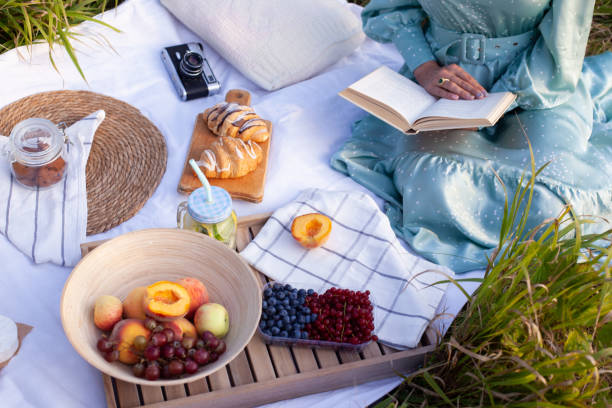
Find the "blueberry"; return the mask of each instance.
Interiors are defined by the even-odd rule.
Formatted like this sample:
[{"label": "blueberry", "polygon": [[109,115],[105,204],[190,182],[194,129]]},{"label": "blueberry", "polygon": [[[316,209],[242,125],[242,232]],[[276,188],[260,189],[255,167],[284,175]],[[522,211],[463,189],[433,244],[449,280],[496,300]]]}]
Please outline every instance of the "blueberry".
[{"label": "blueberry", "polygon": [[280,332],[280,337],[288,337],[288,332],[285,330],[284,330]]},{"label": "blueberry", "polygon": [[292,288],[293,287],[289,284],[285,284],[284,287],[285,290],[290,291]]},{"label": "blueberry", "polygon": [[267,297],[271,297],[273,294],[273,290],[269,288],[268,288],[264,290],[264,295],[267,299]]},{"label": "blueberry", "polygon": [[292,291],[289,293],[289,297],[292,299],[298,300],[297,299],[298,297],[297,292]]},{"label": "blueberry", "polygon": [[292,325],[292,329],[295,330],[300,330],[301,327],[299,323],[295,323]]},{"label": "blueberry", "polygon": [[284,309],[280,311],[279,314],[279,315],[285,317],[283,316],[288,316],[288,314],[287,310],[284,310]]},{"label": "blueberry", "polygon": [[267,326],[267,325],[266,321],[262,320],[259,323],[259,325],[260,329],[264,330]]},{"label": "blueberry", "polygon": [[272,316],[276,314],[277,312],[276,308],[273,306],[269,306],[266,310],[266,312],[268,316]]},{"label": "blueberry", "polygon": [[295,330],[291,333],[291,337],[298,339],[301,337],[301,331],[299,330]]},{"label": "blueberry", "polygon": [[282,290],[283,285],[277,282],[276,281],[273,285],[273,289],[276,291],[280,290],[281,288]]},{"label": "blueberry", "polygon": [[272,297],[267,300],[267,304],[271,305],[272,306],[276,305],[277,303],[277,299],[274,297]]},{"label": "blueberry", "polygon": [[292,322],[291,321],[289,316],[287,315],[286,315],[282,317],[282,321],[288,323]]},{"label": "blueberry", "polygon": [[311,322],[315,322],[318,316],[316,313],[314,313],[310,315],[311,319]]},{"label": "blueberry", "polygon": [[292,307],[296,307],[300,305],[299,304],[297,300],[298,299],[290,299],[290,304]]},{"label": "blueberry", "polygon": [[306,290],[302,289],[299,289],[298,292],[298,296],[301,297],[305,297],[306,295]]},{"label": "blueberry", "polygon": [[279,291],[276,296],[279,300],[283,300],[284,299],[286,295],[285,296],[285,292]]},{"label": "blueberry", "polygon": [[264,309],[268,307],[268,302],[265,300],[263,300],[262,303],[262,308]]},{"label": "blueberry", "polygon": [[263,333],[266,335],[271,336],[271,333],[269,329],[265,329],[264,331],[263,329]]},{"label": "blueberry", "polygon": [[273,319],[269,319],[266,324],[268,328],[270,328],[274,326],[275,324],[275,320]]},{"label": "blueberry", "polygon": [[305,317],[301,315],[299,317],[298,315],[297,322],[301,324],[307,323]]},{"label": "blueberry", "polygon": [[292,322],[292,323],[296,321],[296,318],[295,313],[294,315],[290,315],[290,322]]},{"label": "blueberry", "polygon": [[266,312],[262,312],[261,316],[261,320],[268,320],[268,316]]},{"label": "blueberry", "polygon": [[280,333],[280,329],[278,327],[274,326],[275,327],[272,327],[270,331],[271,331],[272,335],[276,336],[277,335]]},{"label": "blueberry", "polygon": [[302,309],[305,314],[310,314],[311,312],[310,308],[306,306],[303,306]]},{"label": "blueberry", "polygon": [[289,308],[288,312],[290,316],[296,316],[297,313],[295,309],[293,308]]},{"label": "blueberry", "polygon": [[290,304],[290,299],[288,298],[284,298],[282,301],[283,304],[289,306]]},{"label": "blueberry", "polygon": [[304,339],[308,339],[309,335],[308,337],[308,332],[304,331],[302,331],[301,334],[301,338]]},{"label": "blueberry", "polygon": [[307,291],[307,295],[311,295],[314,294],[314,290],[312,289],[308,289]]}]

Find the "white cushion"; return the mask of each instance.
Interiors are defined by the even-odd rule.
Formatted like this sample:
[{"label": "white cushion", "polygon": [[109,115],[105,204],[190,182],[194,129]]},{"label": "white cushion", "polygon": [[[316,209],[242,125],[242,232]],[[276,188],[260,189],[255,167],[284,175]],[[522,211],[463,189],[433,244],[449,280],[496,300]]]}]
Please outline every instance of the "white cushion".
[{"label": "white cushion", "polygon": [[347,5],[333,0],[160,0],[164,6],[244,75],[266,90],[274,90],[311,77],[330,65],[354,51],[364,39],[359,18],[350,11]]}]

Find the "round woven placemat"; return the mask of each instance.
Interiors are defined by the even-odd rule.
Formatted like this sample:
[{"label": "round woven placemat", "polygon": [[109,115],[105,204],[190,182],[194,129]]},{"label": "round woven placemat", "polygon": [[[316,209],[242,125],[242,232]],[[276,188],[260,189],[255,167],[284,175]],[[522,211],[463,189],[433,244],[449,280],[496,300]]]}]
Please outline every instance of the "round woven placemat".
[{"label": "round woven placemat", "polygon": [[15,124],[25,119],[33,117],[45,118],[57,123],[64,121],[68,126],[97,110],[103,109],[106,113],[106,117],[96,132],[86,168],[87,201],[88,207],[87,235],[104,232],[127,220],[137,213],[154,192],[161,180],[166,168],[167,152],[164,138],[157,128],[135,108],[126,103],[110,97],[87,91],[54,91],[36,94],[23,98],[0,109],[0,134],[8,135]]}]

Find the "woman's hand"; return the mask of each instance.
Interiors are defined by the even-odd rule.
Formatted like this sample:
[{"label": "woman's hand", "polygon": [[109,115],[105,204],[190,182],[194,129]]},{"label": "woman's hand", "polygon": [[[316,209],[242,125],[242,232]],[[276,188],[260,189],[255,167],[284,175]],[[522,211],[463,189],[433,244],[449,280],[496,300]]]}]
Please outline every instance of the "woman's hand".
[{"label": "woman's hand", "polygon": [[413,71],[416,81],[427,90],[431,95],[448,99],[456,100],[460,98],[470,100],[484,98],[487,94],[486,90],[469,74],[459,66],[455,64],[440,67],[436,61],[432,60],[422,64]]}]

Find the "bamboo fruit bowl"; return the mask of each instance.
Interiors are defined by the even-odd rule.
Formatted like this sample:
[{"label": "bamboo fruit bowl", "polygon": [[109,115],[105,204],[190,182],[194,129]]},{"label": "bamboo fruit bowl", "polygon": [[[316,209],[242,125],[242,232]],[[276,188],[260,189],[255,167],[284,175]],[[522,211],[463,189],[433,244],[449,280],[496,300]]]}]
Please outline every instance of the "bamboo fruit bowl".
[{"label": "bamboo fruit bowl", "polygon": [[[201,379],[224,367],[240,353],[251,339],[256,329],[261,311],[261,299],[260,286],[249,266],[234,252],[215,240],[199,233],[175,229],[150,229],[128,233],[110,240],[86,255],[74,269],[65,284],[60,305],[62,324],[67,337],[78,353],[93,366],[108,375],[131,383],[159,386],[179,385]],[[123,300],[132,289],[138,286],[147,286],[159,280],[175,281],[184,277],[193,277],[202,281],[207,287],[211,302],[220,303],[227,308],[230,319],[230,331],[224,339],[228,348],[216,362],[208,364],[192,375],[177,379],[150,381],[134,376],[130,366],[118,362],[108,363],[96,348],[96,343],[102,333],[93,323],[93,309],[96,299],[102,295],[113,295]]]}]

